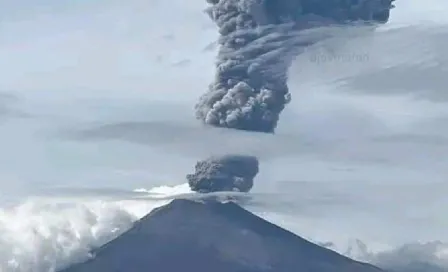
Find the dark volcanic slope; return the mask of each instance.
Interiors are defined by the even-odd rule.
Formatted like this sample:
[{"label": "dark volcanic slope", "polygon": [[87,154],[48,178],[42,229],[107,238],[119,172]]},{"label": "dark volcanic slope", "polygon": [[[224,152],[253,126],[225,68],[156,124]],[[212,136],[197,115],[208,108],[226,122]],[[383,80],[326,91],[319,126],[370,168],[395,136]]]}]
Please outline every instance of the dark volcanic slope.
[{"label": "dark volcanic slope", "polygon": [[175,272],[183,271],[190,272],[326,272],[381,272],[382,270],[367,264],[359,263],[334,252],[311,243],[285,230],[262,219],[233,203],[208,202],[204,203],[179,199],[154,211],[136,223],[132,229],[98,250],[95,258],[87,262],[68,268],[65,272]]}]

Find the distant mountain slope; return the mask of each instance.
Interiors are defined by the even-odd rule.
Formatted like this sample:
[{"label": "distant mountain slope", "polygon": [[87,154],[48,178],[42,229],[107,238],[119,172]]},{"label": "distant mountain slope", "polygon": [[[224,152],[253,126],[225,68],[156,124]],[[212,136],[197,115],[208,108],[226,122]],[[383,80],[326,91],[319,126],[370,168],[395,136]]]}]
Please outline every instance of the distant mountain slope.
[{"label": "distant mountain slope", "polygon": [[63,271],[68,272],[164,272],[186,271],[205,272],[325,272],[381,272],[382,270],[373,266],[355,261],[329,250],[316,245],[301,238],[290,232],[270,223],[246,210],[234,203],[223,203],[212,201],[202,202],[178,199],[167,205],[157,209],[137,222],[131,229],[98,250],[95,258],[84,263],[75,265]]}]

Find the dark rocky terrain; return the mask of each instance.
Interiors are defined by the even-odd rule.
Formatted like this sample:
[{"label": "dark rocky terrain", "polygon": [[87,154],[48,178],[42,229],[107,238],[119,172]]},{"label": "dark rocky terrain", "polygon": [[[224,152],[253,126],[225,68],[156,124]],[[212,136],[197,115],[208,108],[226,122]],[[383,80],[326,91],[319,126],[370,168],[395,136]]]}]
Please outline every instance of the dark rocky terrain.
[{"label": "dark rocky terrain", "polygon": [[354,261],[337,253],[314,244],[255,215],[232,202],[224,203],[213,201],[202,202],[182,199],[177,199],[166,205],[155,210],[140,220],[128,231],[109,243],[98,249],[95,253],[95,258],[62,271],[65,272],[177,272],[181,271],[210,272],[335,272],[381,272],[382,270],[371,265]]}]

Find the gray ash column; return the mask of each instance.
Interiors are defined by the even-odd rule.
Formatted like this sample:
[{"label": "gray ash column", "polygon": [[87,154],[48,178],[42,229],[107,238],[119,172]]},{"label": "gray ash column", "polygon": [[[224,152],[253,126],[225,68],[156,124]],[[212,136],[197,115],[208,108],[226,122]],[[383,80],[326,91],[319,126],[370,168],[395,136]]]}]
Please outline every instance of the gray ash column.
[{"label": "gray ash column", "polygon": [[[216,65],[215,79],[205,94],[201,96],[195,107],[197,118],[208,125],[225,128],[268,133],[274,133],[281,113],[291,98],[287,84],[288,69],[299,48],[305,47],[314,41],[297,41],[298,30],[326,24],[344,24],[359,21],[370,23],[385,23],[388,19],[393,0],[206,0],[210,5],[207,10],[210,17],[216,24],[219,30],[219,48]],[[213,157],[197,162],[194,174],[186,176],[193,191],[203,192],[224,191],[249,191],[253,185],[253,180],[258,172],[258,161],[256,157],[240,155],[229,155],[221,157]]]},{"label": "gray ash column", "polygon": [[220,36],[219,43],[220,47],[217,59],[215,80],[210,86],[208,91],[202,96],[196,106],[196,116],[206,124],[221,127],[252,131],[273,133],[280,114],[291,97],[287,85],[287,72],[292,56],[291,48],[285,45],[283,38],[293,29],[291,24],[300,13],[300,7],[299,0],[289,1],[226,0],[214,1],[208,0],[212,5],[207,9],[208,13],[219,29]]},{"label": "gray ash column", "polygon": [[[273,133],[279,119],[279,115],[289,101],[289,91],[287,85],[287,71],[291,59],[289,49],[285,44],[283,36],[293,29],[291,24],[300,11],[298,1],[283,1],[271,2],[252,0],[208,0],[211,5],[207,11],[212,20],[216,23],[219,29],[220,37],[219,42],[220,46],[217,58],[215,81],[210,85],[208,92],[201,97],[195,108],[197,118],[209,125],[220,127],[260,132]],[[188,182],[192,190],[205,193],[216,191],[236,191],[247,192],[253,187],[253,180],[259,171],[259,163],[256,157],[241,155],[228,155],[220,157],[212,157],[198,162],[195,167],[195,173],[187,175]]]}]

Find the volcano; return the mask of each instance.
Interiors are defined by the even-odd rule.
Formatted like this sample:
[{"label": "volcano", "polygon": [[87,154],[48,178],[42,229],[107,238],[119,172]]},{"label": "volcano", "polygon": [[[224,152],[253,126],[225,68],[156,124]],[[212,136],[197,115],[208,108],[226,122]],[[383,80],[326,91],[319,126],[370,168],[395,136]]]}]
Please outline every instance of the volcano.
[{"label": "volcano", "polygon": [[94,252],[94,257],[84,263],[76,264],[62,272],[177,272],[183,271],[208,272],[330,272],[379,272],[384,271],[369,264],[358,262],[310,242],[255,215],[233,202],[224,203],[216,201],[197,201],[185,199],[177,199],[166,205],[154,210],[149,214],[135,223],[131,229]]}]

